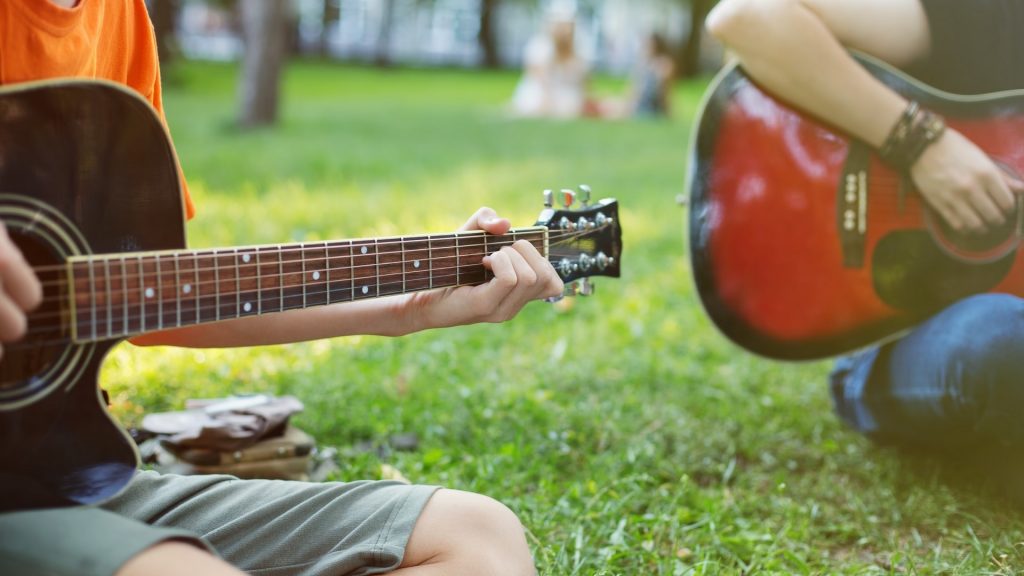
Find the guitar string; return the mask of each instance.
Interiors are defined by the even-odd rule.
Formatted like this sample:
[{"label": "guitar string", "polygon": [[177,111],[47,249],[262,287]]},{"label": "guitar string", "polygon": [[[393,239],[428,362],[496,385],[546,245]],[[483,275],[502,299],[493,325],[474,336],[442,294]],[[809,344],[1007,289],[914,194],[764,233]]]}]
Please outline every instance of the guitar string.
[{"label": "guitar string", "polygon": [[[142,320],[154,319],[154,323],[158,324],[161,316],[156,312],[141,314],[132,313],[127,316],[129,328],[133,325],[140,327],[138,331],[130,330],[126,333],[122,330],[109,334],[102,335],[97,331],[97,341],[128,337],[135,335],[157,331],[162,328],[141,330]],[[69,338],[43,341],[21,341],[3,346],[4,350],[11,350],[34,347],[44,347],[68,344],[73,341]],[[70,325],[64,322],[44,328],[39,326],[28,331],[29,334],[33,333],[54,332]],[[235,298],[235,302],[221,303],[221,305],[201,306],[198,312],[222,309],[226,307],[237,310],[238,302]],[[338,304],[394,295],[402,293],[375,295],[365,298],[347,298],[330,304]],[[282,312],[308,308],[309,306],[286,306],[281,309],[276,309],[265,314]],[[125,323],[125,315],[119,315],[116,319],[111,316],[111,325],[117,324],[123,327]],[[434,289],[482,285],[488,281],[485,280],[477,284],[462,284],[438,287]],[[329,294],[330,290],[311,293],[307,293],[307,297]],[[161,329],[170,329],[192,325],[184,323],[180,326],[176,325],[165,326]],[[81,327],[83,323],[88,327],[92,324],[87,320],[77,321],[77,325]],[[438,278],[455,278],[456,274],[448,274]],[[247,316],[232,316],[223,320],[228,320]],[[189,315],[196,312],[194,308],[188,310]],[[425,288],[414,292],[425,291],[429,288]],[[250,314],[250,316],[256,316],[261,314]],[[88,338],[85,342],[93,341]],[[97,319],[97,326],[101,321]],[[292,299],[299,297],[295,295]]]},{"label": "guitar string", "polygon": [[[338,278],[337,282],[348,282],[361,280],[380,279],[420,274],[429,274],[433,271],[443,272],[469,266],[478,267],[479,263],[459,264],[453,266],[434,268],[433,263],[456,259],[454,255],[446,257],[442,256],[419,260],[429,265],[428,270],[407,270],[405,264],[413,263],[417,260],[399,261],[388,263],[353,266],[344,266],[306,271],[306,274],[323,271],[329,278],[329,273],[333,271],[354,271],[361,268],[374,268],[378,270],[382,267],[387,266],[395,267],[401,265],[403,270],[361,277],[350,275],[343,280]],[[202,281],[193,285],[197,286],[197,292],[201,294],[203,286],[217,286],[242,280],[249,281],[267,279],[275,279],[305,274],[299,271],[255,276],[244,276],[234,275],[218,280],[214,279]],[[133,276],[111,275],[109,284],[104,280],[104,287],[101,291],[93,289],[85,294],[106,292],[107,284],[122,298],[126,293],[132,295],[140,295],[147,289],[159,288],[165,285],[157,286],[146,286],[138,283],[127,291],[122,290],[114,285],[119,284],[123,285],[128,277],[138,280],[139,276]],[[564,253],[557,249],[549,250],[548,261],[554,264],[558,264],[565,258],[577,255],[573,253]],[[67,287],[67,279],[64,275],[54,281],[45,283],[50,288],[57,287],[58,291]],[[154,304],[167,302],[174,303],[179,300],[178,291],[174,290],[174,298],[151,300]],[[64,301],[67,295],[59,293],[49,297],[44,296],[43,302],[54,300]],[[283,287],[279,285],[265,288],[259,287],[258,291],[269,290],[279,290]],[[243,268],[249,270],[258,265],[254,264],[238,266],[239,272]],[[194,273],[190,268],[184,271],[186,276]],[[195,296],[185,295],[184,300],[193,300]],[[313,283],[303,283],[307,286],[319,284],[319,279]],[[303,284],[296,284],[289,288],[296,288],[303,286]],[[183,273],[179,270],[177,275],[180,279]],[[244,290],[248,292],[258,290],[255,288]],[[232,270],[237,267],[226,267],[226,270]],[[267,264],[258,264],[262,266]]]},{"label": "guitar string", "polygon": [[[312,261],[321,261],[345,259],[390,257],[400,255],[407,258],[410,253],[439,251],[443,250],[469,250],[482,247],[499,249],[510,246],[514,243],[506,240],[481,244],[444,247],[432,247],[400,251],[382,252],[369,252],[365,254],[351,254],[290,260],[277,259],[266,262],[237,263],[220,266],[179,269],[176,274],[192,274],[222,270],[236,270],[248,272],[255,268],[256,274],[245,278],[274,278],[278,276],[302,274],[302,270],[266,275],[259,274],[260,267],[300,264]],[[342,266],[322,270],[324,271],[352,270],[411,264],[425,261],[429,262],[456,258],[456,253],[451,255],[426,258],[412,258],[387,262]],[[256,254],[231,252],[215,256],[188,256],[176,258],[177,262],[196,263],[202,258],[219,257],[236,257],[240,254]],[[121,264],[122,272],[129,266],[135,267],[140,263],[138,259],[128,256],[124,259],[115,257],[107,260],[115,265]],[[136,279],[157,273],[154,269],[138,274],[110,275],[111,280],[120,281],[124,278]],[[66,275],[54,280],[41,283],[45,287],[66,285]],[[549,246],[562,246],[571,241],[563,238],[557,239],[553,242],[549,239]],[[600,230],[592,230],[577,234],[572,240],[600,232]],[[67,272],[66,263],[46,272]],[[96,272],[95,263],[84,263],[88,265],[77,269],[87,273],[90,264]],[[160,276],[175,274],[170,270],[162,270]],[[168,257],[162,263],[171,264],[176,260]],[[151,260],[142,263],[152,266],[157,260]],[[278,252],[267,251],[259,254],[278,254]],[[216,283],[214,279],[201,282]],[[491,253],[499,251],[494,249]],[[306,270],[312,272],[318,270]]]},{"label": "guitar string", "polygon": [[[192,303],[218,297],[238,302],[241,295],[247,294],[256,296],[252,303],[262,303],[264,292],[274,292],[270,299],[278,303],[282,297],[277,293],[283,289],[279,286],[261,288],[252,288],[217,294],[204,295],[201,292],[181,298],[176,297],[140,300],[129,303],[131,308],[167,306],[171,309],[163,313],[176,315],[183,304],[188,305],[187,315],[197,311]],[[379,279],[394,278],[376,283],[382,289],[409,284],[409,275],[418,275],[422,278],[412,280],[413,283],[433,280],[440,281],[451,278],[457,278],[462,274],[472,274],[480,272],[481,264],[465,264],[461,265],[437,268],[421,272],[404,273],[398,272],[380,275]],[[304,291],[306,298],[341,292],[355,294],[351,286],[340,286],[332,289],[330,284],[348,284],[354,280],[370,280],[372,277],[338,279],[329,283],[325,280],[303,285],[287,286],[282,288],[294,290],[301,287],[326,287],[326,290]],[[63,327],[66,323],[48,324],[39,324],[40,321],[66,317],[66,310],[55,310],[44,313],[30,314],[29,318],[31,326],[26,335],[57,330]],[[99,315],[108,316],[113,306],[98,303],[96,306],[82,306],[83,311],[94,307]],[[200,314],[204,311],[217,310],[232,306],[231,302],[211,305],[200,304],[198,310]],[[126,295],[141,294],[145,288],[130,289],[126,292],[118,289],[111,292],[122,298]],[[161,316],[155,311],[137,316],[133,311],[128,314],[128,320]],[[67,299],[59,295],[55,298],[44,299],[44,301],[62,303]],[[284,294],[283,299],[294,299],[302,297],[301,293]],[[124,314],[117,314],[116,323],[123,324]],[[76,324],[89,326],[88,320],[79,320]],[[115,306],[124,310],[123,302],[116,302]],[[353,301],[360,298],[345,298],[339,302]],[[460,270],[459,274],[445,273],[456,269]],[[466,267],[472,267],[473,271],[463,272]],[[226,279],[221,283],[232,282],[235,279]],[[483,268],[485,274],[492,272]],[[442,272],[438,275],[432,272]],[[451,286],[438,286],[442,288]],[[418,291],[430,289],[424,288]]]},{"label": "guitar string", "polygon": [[[148,253],[144,257],[149,258],[163,256],[170,259],[174,256],[189,258],[228,257],[247,254],[278,254],[282,255],[306,252],[314,250],[345,249],[398,246],[414,243],[456,242],[457,239],[483,238],[478,234],[463,236],[412,236],[375,243],[371,240],[367,241],[362,239],[334,241],[300,243],[300,245],[288,248],[279,248],[274,245],[262,245],[235,249],[227,248],[161,251],[157,254]],[[604,231],[609,225],[582,230],[549,232],[547,239],[549,243],[560,242]],[[491,246],[497,242],[509,242],[508,246],[519,240],[531,242],[527,237],[512,238],[510,233],[500,235],[488,235],[487,238],[505,238],[501,240],[487,240],[483,242],[457,245],[459,249]],[[66,270],[66,263],[32,267],[35,272]],[[520,237],[529,234],[541,235],[535,241],[544,241],[542,230],[530,229],[517,233]],[[416,250],[440,249],[455,248],[455,244],[451,246],[432,246]],[[130,253],[125,253],[122,258],[138,258]],[[110,254],[111,260],[119,259],[117,254]],[[398,253],[402,251],[394,251],[386,254]],[[87,260],[92,255],[84,255]],[[352,254],[357,257],[370,255],[358,255]]]}]

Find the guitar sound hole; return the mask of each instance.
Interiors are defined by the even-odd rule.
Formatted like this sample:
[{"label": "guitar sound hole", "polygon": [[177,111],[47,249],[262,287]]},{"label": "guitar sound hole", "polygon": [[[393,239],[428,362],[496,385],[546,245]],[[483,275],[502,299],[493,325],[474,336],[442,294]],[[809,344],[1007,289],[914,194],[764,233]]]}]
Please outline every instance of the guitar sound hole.
[{"label": "guitar sound hole", "polygon": [[41,305],[29,314],[27,332],[21,341],[4,344],[0,364],[0,404],[17,400],[34,393],[40,388],[46,386],[51,379],[45,376],[57,364],[70,344],[70,332],[67,322],[69,312],[63,304],[67,300],[66,273],[61,266],[63,259],[37,238],[12,230],[10,234],[36,272],[43,287],[43,300]]},{"label": "guitar sound hole", "polygon": [[1004,252],[1001,248],[1010,249],[1015,248],[1015,218],[1011,217],[1002,225],[995,227],[989,226],[985,232],[979,233],[969,231],[959,232],[951,228],[942,216],[932,212],[931,217],[932,221],[937,227],[940,236],[943,243],[965,255],[991,256],[992,251],[1000,251],[1000,255]]}]

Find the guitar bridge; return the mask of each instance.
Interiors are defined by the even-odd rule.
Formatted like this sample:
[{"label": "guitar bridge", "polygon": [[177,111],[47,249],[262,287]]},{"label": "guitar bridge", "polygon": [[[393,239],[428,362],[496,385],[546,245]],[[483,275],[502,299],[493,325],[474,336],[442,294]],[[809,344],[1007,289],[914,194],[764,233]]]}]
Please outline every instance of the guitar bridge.
[{"label": "guitar bridge", "polygon": [[850,140],[849,151],[837,192],[837,223],[843,259],[843,265],[847,268],[861,268],[864,264],[866,247],[868,194],[868,180],[870,160],[870,149],[860,141]]}]

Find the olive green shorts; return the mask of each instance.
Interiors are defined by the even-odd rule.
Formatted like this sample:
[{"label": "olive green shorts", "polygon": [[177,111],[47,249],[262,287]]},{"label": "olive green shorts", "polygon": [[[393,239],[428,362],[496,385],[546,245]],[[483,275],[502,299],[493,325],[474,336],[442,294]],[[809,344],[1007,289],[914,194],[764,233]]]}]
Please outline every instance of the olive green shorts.
[{"label": "olive green shorts", "polygon": [[235,566],[251,574],[263,576],[304,575],[369,575],[389,572],[400,566],[412,529],[436,487],[414,486],[393,482],[311,483],[263,480],[239,480],[229,476],[174,476],[140,471],[124,493],[102,506],[30,511],[0,514],[0,575],[111,576],[130,558],[155,544],[169,540],[182,540],[210,549]]}]

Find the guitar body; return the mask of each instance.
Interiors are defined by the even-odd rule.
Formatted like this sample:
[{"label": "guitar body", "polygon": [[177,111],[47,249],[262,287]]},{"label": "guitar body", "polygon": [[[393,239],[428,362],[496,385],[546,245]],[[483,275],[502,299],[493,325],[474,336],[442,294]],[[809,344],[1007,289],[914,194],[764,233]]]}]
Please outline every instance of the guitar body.
[{"label": "guitar body", "polygon": [[100,502],[120,491],[134,473],[138,459],[132,442],[108,416],[95,379],[101,361],[116,339],[80,344],[70,343],[67,316],[72,313],[60,305],[66,271],[56,267],[71,256],[183,248],[185,243],[182,199],[176,164],[163,127],[143,100],[112,84],[68,82],[18,86],[0,92],[0,218],[33,267],[54,266],[40,273],[46,303],[29,317],[29,333],[24,341],[4,347],[0,368],[0,511]]},{"label": "guitar body", "polygon": [[[689,240],[694,277],[703,305],[719,329],[731,340],[756,354],[783,360],[817,359],[848,352],[904,332],[932,314],[969,295],[988,292],[1024,294],[1024,257],[1018,249],[1024,220],[1021,211],[1004,226],[983,236],[954,233],[928,208],[911,183],[886,166],[865,145],[786,105],[754,84],[737,66],[722,71],[709,92],[695,136],[688,178],[690,194]],[[1011,174],[1024,174],[1024,91],[973,97],[954,96],[928,87],[879,62],[862,57],[862,64],[876,77],[901,94],[946,117],[948,124],[975,142]]]}]

